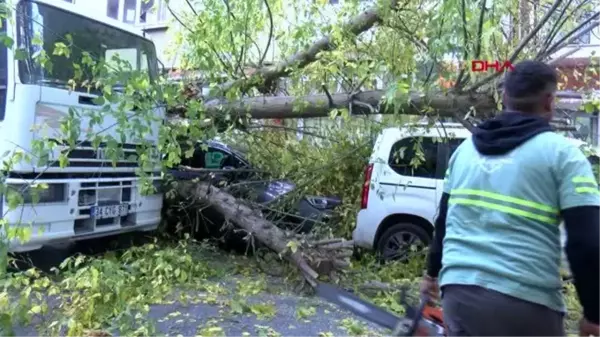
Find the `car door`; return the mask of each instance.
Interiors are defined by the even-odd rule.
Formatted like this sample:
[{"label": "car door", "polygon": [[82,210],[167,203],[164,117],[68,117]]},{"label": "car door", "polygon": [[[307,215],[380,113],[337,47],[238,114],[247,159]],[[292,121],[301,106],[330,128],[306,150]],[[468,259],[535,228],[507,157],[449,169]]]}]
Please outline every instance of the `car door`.
[{"label": "car door", "polygon": [[[190,167],[196,169],[201,169],[212,170],[215,172],[211,172],[211,178],[214,182],[230,180],[231,178],[224,171],[225,168],[235,164],[235,160],[230,159],[233,155],[225,149],[216,146],[199,143],[196,147],[192,156],[188,158],[182,158],[182,159],[180,164],[185,167]],[[196,172],[196,173],[200,174],[202,173]],[[206,175],[204,172],[202,175]]]}]

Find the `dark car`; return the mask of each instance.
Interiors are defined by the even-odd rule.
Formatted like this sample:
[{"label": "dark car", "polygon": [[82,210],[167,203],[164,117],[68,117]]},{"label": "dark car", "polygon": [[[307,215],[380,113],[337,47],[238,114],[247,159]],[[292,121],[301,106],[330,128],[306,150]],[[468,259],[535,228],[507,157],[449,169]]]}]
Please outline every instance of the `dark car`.
[{"label": "dark car", "polygon": [[291,181],[279,179],[269,179],[268,173],[257,171],[249,162],[243,152],[221,142],[212,140],[198,143],[194,151],[193,156],[182,160],[180,168],[171,170],[171,175],[178,179],[192,179],[207,174],[187,169],[185,167],[208,169],[214,171],[211,175],[211,181],[215,186],[227,188],[227,191],[236,197],[258,204],[266,218],[274,222],[279,226],[302,233],[308,233],[318,224],[326,223],[331,220],[334,208],[341,204],[341,199],[337,197],[307,196],[297,196],[292,193],[297,186]]}]

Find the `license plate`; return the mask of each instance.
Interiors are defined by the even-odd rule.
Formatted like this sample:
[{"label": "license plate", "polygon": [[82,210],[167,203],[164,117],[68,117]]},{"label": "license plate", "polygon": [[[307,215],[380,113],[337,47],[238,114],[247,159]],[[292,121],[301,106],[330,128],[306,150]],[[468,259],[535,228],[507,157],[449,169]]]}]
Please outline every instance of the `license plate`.
[{"label": "license plate", "polygon": [[120,217],[124,216],[128,214],[129,204],[121,204],[119,205],[97,206],[91,208],[91,217],[99,219],[108,218]]}]

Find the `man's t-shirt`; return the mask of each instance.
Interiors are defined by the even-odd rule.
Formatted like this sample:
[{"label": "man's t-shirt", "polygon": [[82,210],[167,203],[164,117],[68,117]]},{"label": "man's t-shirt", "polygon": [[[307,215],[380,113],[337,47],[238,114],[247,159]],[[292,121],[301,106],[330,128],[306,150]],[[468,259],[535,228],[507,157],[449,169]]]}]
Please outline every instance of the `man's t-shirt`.
[{"label": "man's t-shirt", "polygon": [[497,156],[486,156],[479,154],[470,138],[462,143],[451,158],[443,190],[450,195],[443,249],[442,268],[439,278],[441,286],[452,284],[477,285],[525,300],[543,305],[558,311],[564,310],[561,292],[560,264],[562,251],[559,228],[561,210],[581,206],[600,206],[600,192],[590,164],[580,149],[558,134],[551,132],[544,132],[532,138],[505,155]]}]

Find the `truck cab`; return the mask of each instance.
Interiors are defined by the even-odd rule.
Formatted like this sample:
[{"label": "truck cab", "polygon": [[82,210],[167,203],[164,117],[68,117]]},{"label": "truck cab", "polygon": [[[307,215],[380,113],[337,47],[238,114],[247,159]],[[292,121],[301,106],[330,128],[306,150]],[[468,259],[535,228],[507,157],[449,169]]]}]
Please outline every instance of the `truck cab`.
[{"label": "truck cab", "polygon": [[[152,82],[158,75],[158,64],[154,44],[140,32],[113,19],[92,17],[65,2],[46,0],[19,0],[7,5],[3,0],[0,5],[7,9],[13,20],[3,19],[2,31],[13,43],[12,48],[0,48],[0,155],[3,161],[20,151],[28,153],[41,144],[53,144],[48,150],[48,160],[19,161],[0,172],[1,182],[5,187],[0,195],[0,215],[9,228],[30,227],[31,233],[27,240],[11,240],[10,251],[30,251],[55,242],[79,240],[116,234],[128,231],[146,231],[156,229],[161,219],[162,194],[157,193],[143,194],[138,171],[143,170],[157,185],[160,181],[159,155],[155,153],[157,167],[141,168],[137,156],[142,143],[157,151],[159,129],[164,118],[164,109],[157,106],[149,111],[126,111],[124,117],[111,113],[106,104],[99,104],[96,98],[103,94],[93,86],[71,85],[70,81],[80,69],[81,61],[86,54],[95,59],[111,60],[115,55],[129,63],[131,71],[142,72]],[[119,119],[134,120],[143,114],[152,117],[144,137],[119,129]],[[80,124],[74,127],[77,143],[65,144],[61,122],[71,114]],[[115,162],[107,157],[108,139],[116,140],[123,155]],[[10,210],[7,195],[9,189],[23,194],[23,204]],[[27,190],[35,183],[49,186],[40,193],[35,203],[27,195]],[[58,42],[69,47],[68,56],[53,53]],[[89,138],[90,133],[105,138],[97,145]],[[35,57],[46,55],[52,66],[45,65]],[[93,124],[87,112],[92,112],[102,120]],[[60,164],[61,153],[69,159],[65,166]],[[109,107],[116,109],[120,102],[116,102]]]}]

